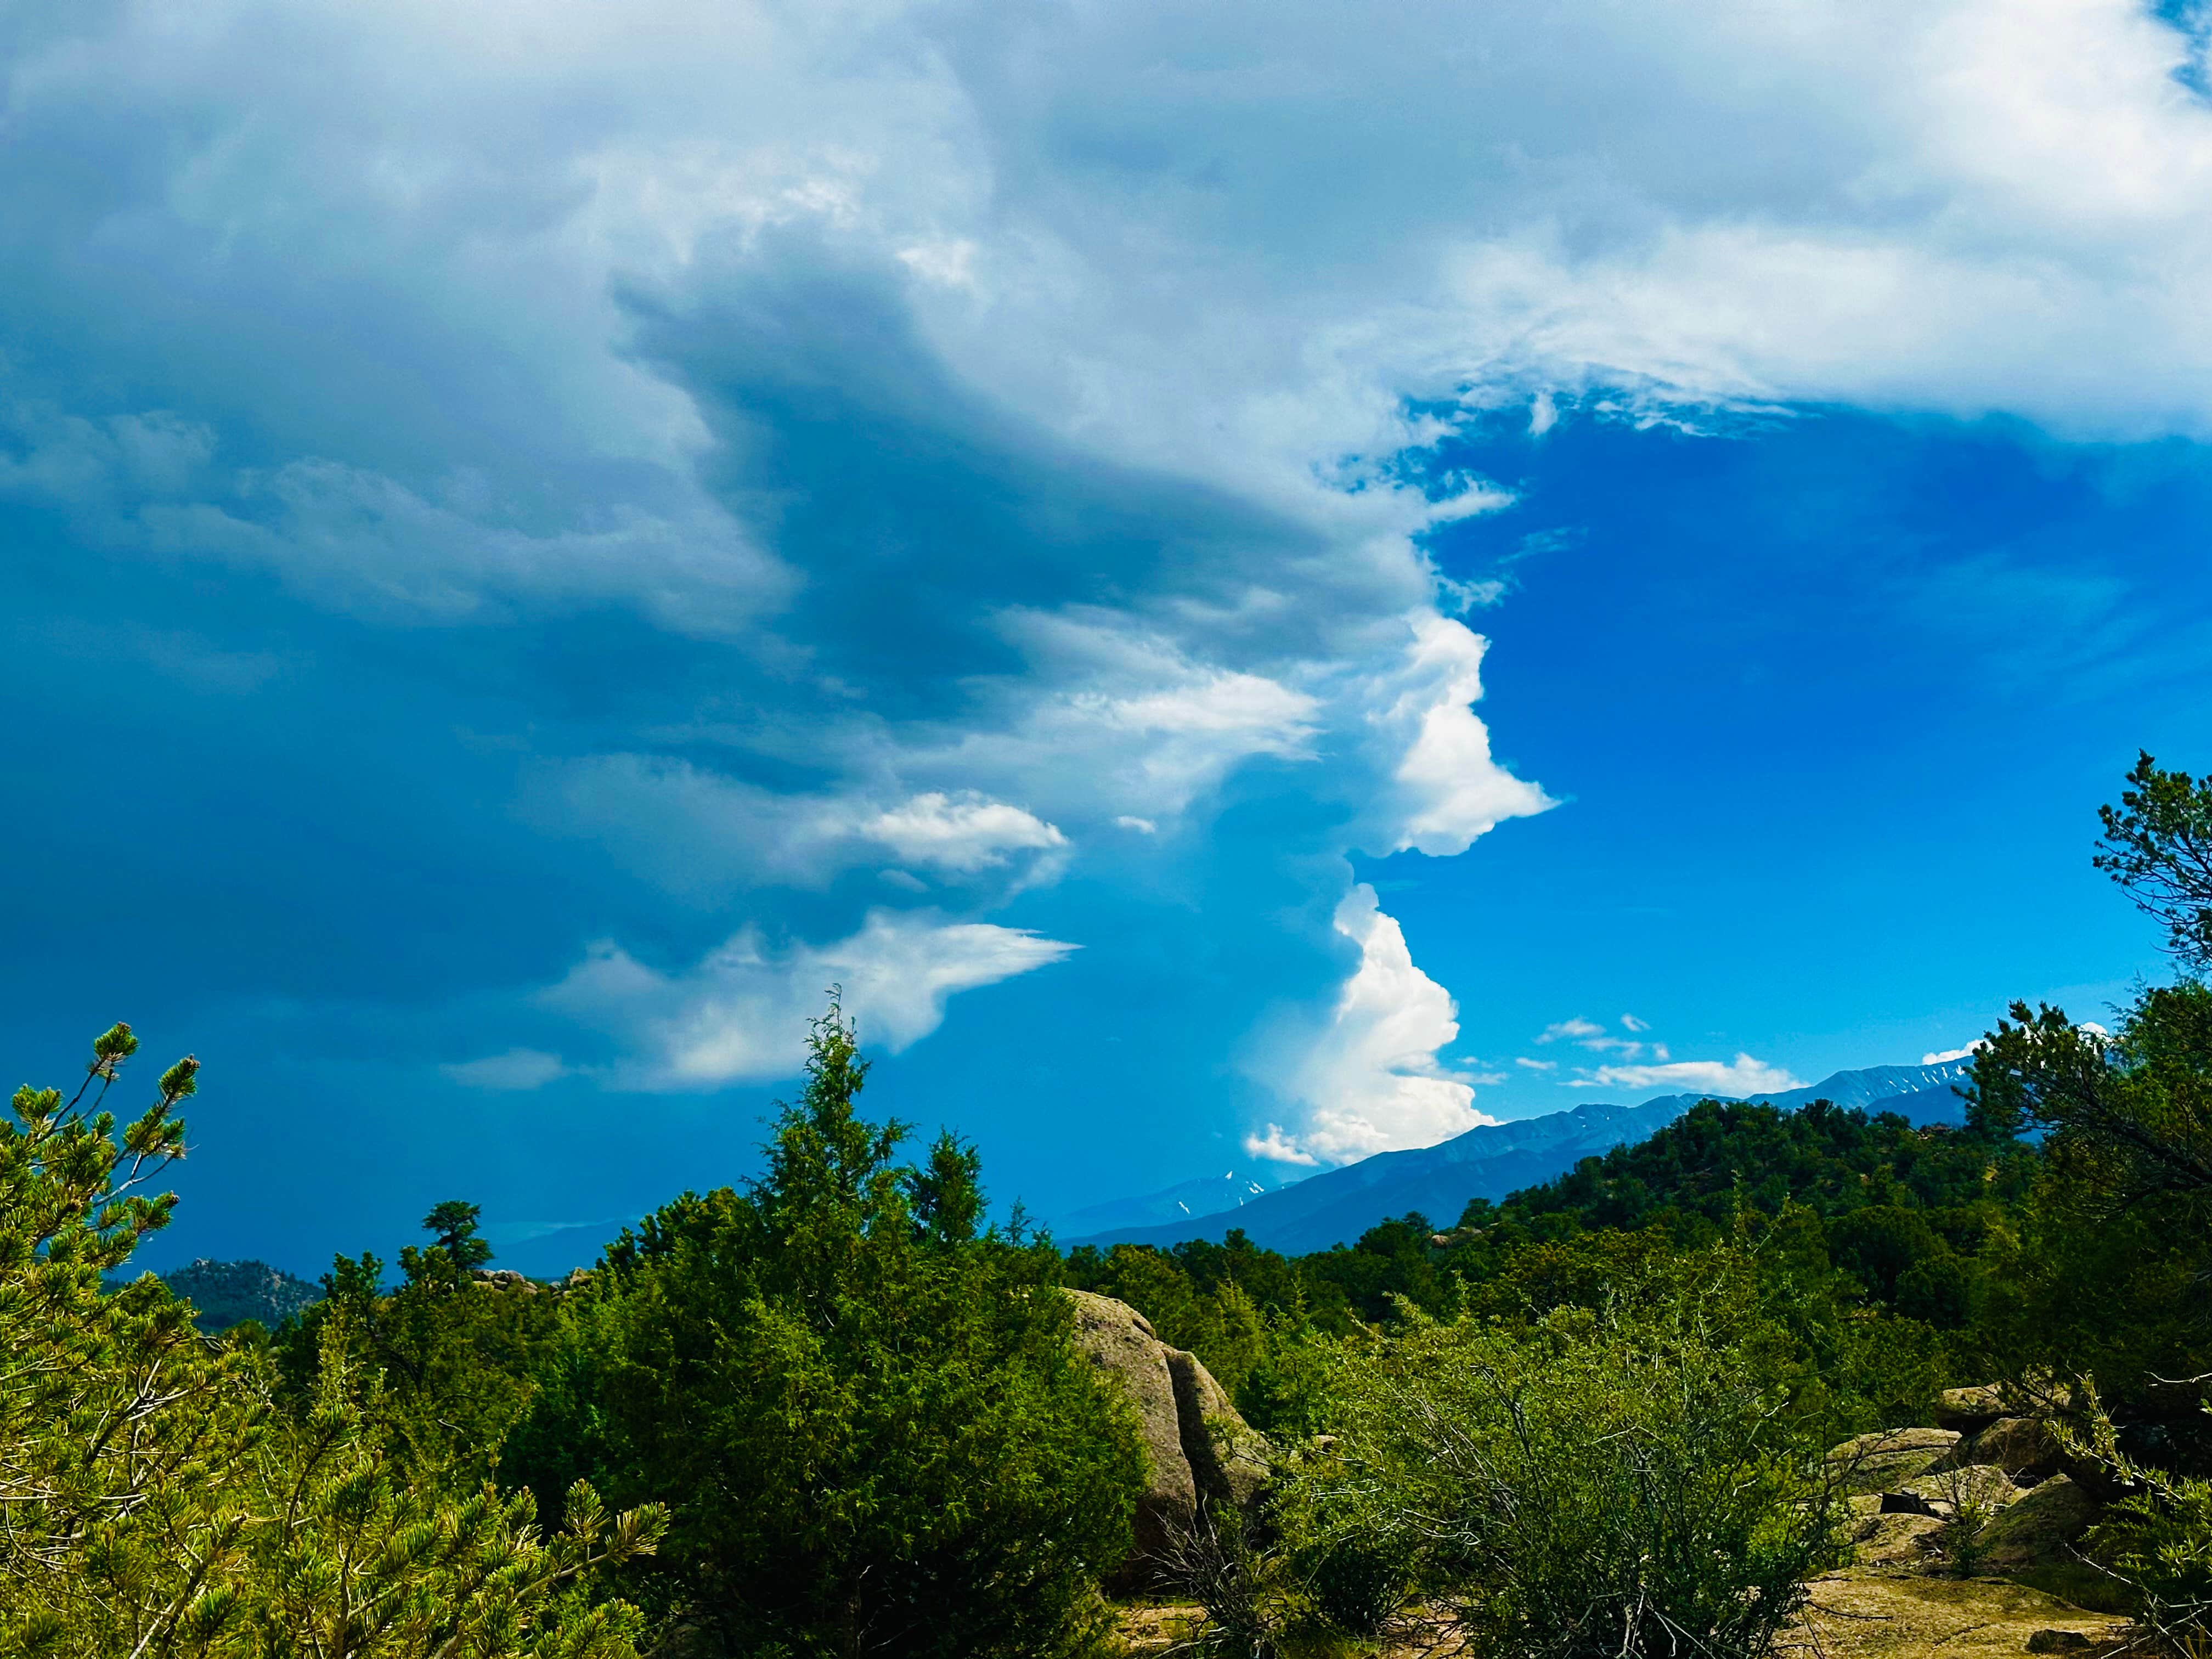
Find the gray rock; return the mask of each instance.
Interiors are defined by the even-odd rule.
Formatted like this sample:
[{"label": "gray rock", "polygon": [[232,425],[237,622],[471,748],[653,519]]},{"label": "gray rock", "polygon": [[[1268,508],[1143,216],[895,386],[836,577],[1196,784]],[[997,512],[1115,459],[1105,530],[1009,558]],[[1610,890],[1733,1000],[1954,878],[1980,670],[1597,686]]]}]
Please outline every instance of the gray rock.
[{"label": "gray rock", "polygon": [[2039,1484],[1996,1516],[1979,1536],[1990,1566],[2004,1571],[2069,1563],[2075,1559],[2071,1548],[2099,1518],[2102,1507],[2093,1496],[2067,1477],[2059,1474]]},{"label": "gray rock", "polygon": [[1115,1380],[1133,1410],[1147,1468],[1147,1484],[1137,1504],[1133,1555],[1109,1581],[1117,1589],[1143,1588],[1196,1520],[1200,1502],[1246,1504],[1266,1480],[1268,1450],[1266,1441],[1246,1425],[1216,1379],[1194,1356],[1162,1343],[1145,1317],[1126,1304],[1090,1291],[1067,1291],[1075,1305],[1075,1335],[1079,1346]]},{"label": "gray rock", "polygon": [[1944,1467],[1990,1466],[2000,1468],[2019,1484],[2030,1486],[2059,1472],[2065,1462],[2065,1453],[2048,1420],[2039,1417],[2011,1417],[2002,1419],[1978,1431],[1971,1441],[1958,1447],[1945,1462]]},{"label": "gray rock", "polygon": [[1863,1519],[1854,1532],[1854,1558],[1858,1565],[1870,1567],[1914,1565],[1925,1561],[1935,1550],[1942,1523],[1936,1517],[1923,1513],[1886,1510]]},{"label": "gray rock", "polygon": [[1919,1498],[1929,1505],[1928,1513],[1948,1517],[1961,1506],[1991,1513],[2015,1501],[2021,1493],[2002,1468],[1990,1465],[1977,1465],[1934,1472],[1903,1484],[1903,1491]]},{"label": "gray rock", "polygon": [[1881,1492],[1928,1473],[1957,1446],[1961,1436],[1951,1430],[1908,1428],[1877,1431],[1856,1437],[1832,1448],[1826,1458],[1829,1474],[1849,1492]]},{"label": "gray rock", "polygon": [[1218,1382],[1193,1354],[1171,1348],[1165,1351],[1175,1392],[1183,1450],[1200,1496],[1208,1504],[1247,1504],[1267,1479],[1267,1447],[1264,1439],[1247,1425]]},{"label": "gray rock", "polygon": [[1972,1437],[2007,1414],[2001,1389],[1994,1384],[1944,1389],[1938,1395],[1934,1415],[1936,1426]]}]

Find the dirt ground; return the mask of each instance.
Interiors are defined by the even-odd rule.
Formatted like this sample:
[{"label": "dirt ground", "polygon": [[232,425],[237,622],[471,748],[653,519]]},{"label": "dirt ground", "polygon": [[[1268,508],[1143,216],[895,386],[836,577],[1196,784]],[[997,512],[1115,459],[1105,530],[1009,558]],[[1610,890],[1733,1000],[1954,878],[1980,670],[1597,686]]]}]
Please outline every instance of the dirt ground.
[{"label": "dirt ground", "polygon": [[[2035,1589],[1992,1578],[1960,1581],[1881,1569],[1855,1568],[1816,1578],[1805,1613],[1778,1648],[1778,1659],[2017,1659],[2030,1654],[2094,1656],[2112,1653],[2124,1641],[2125,1620],[2082,1610]],[[1202,1616],[1196,1606],[1131,1607],[1122,1619],[1131,1656],[1163,1656],[1196,1630]],[[1438,1627],[1383,1650],[1377,1659],[1449,1659],[1462,1650],[1450,1631]]]},{"label": "dirt ground", "polygon": [[1827,1659],[1917,1659],[1933,1654],[1946,1659],[1997,1659],[1997,1656],[2109,1650],[2124,1642],[2127,1620],[2078,1608],[2038,1590],[1994,1579],[1966,1581],[1851,1571],[1816,1579],[1800,1632],[1788,1641],[1790,1652]]}]

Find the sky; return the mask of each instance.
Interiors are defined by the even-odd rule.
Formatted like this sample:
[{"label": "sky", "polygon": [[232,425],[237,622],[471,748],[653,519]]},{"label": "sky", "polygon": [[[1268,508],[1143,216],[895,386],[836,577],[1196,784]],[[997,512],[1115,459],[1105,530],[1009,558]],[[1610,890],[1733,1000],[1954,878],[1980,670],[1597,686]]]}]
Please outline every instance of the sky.
[{"label": "sky", "polygon": [[0,4],[0,858],[9,873],[0,1034],[24,1081],[59,1081],[111,1020],[204,1064],[177,1221],[144,1259],[253,1256],[312,1273],[336,1251],[394,1253],[434,1201],[474,1200],[503,1261],[552,1271],[674,1193],[744,1180],[833,984],[875,1060],[867,1108],[975,1140],[994,1199],[1044,1217],[1230,1168],[1274,1181],[1589,1100],[1778,1088],[1964,1048],[2020,997],[2094,1018],[2164,970],[2154,932],[2088,865],[2096,815],[2138,751],[2212,771],[2212,135],[2203,11],[2099,0],[1329,5],[477,0],[335,9],[290,0]]}]

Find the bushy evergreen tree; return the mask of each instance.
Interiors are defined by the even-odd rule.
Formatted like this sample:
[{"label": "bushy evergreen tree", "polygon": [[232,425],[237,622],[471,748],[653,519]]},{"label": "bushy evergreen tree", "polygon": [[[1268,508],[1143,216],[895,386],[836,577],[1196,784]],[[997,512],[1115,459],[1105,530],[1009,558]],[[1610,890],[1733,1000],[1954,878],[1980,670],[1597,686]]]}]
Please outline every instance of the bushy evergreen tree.
[{"label": "bushy evergreen tree", "polygon": [[918,1170],[892,1163],[904,1127],[863,1121],[854,1105],[866,1073],[853,1029],[836,1004],[812,1028],[805,1091],[777,1120],[764,1176],[748,1188],[679,1197],[614,1244],[574,1313],[568,1346],[548,1376],[514,1454],[549,1492],[583,1472],[623,1501],[653,1493],[672,1500],[675,1520],[657,1582],[645,1587],[669,1621],[722,1654],[1042,1658],[1089,1649],[1105,1626],[1096,1583],[1127,1553],[1142,1464],[1124,1401],[1071,1343],[1072,1309],[1054,1290],[1059,1259],[1048,1248],[978,1231],[983,1207],[973,1152],[942,1138]]},{"label": "bushy evergreen tree", "polygon": [[556,1340],[560,1316],[556,1295],[529,1282],[501,1285],[472,1276],[493,1255],[477,1232],[477,1206],[452,1200],[438,1205],[422,1223],[434,1242],[426,1246],[402,1246],[400,1282],[386,1286],[384,1262],[373,1253],[337,1259],[322,1281],[325,1297],[276,1334],[274,1344],[292,1408],[303,1409],[322,1383],[325,1350],[334,1343],[342,1348],[362,1408],[376,1415],[396,1454],[422,1479],[482,1480],[497,1474],[505,1437],[530,1407],[537,1368]]},{"label": "bushy evergreen tree", "polygon": [[2142,992],[2111,1036],[2075,1024],[2060,1009],[2016,1007],[1977,1061],[1977,1117],[1997,1127],[2041,1133],[2046,1164],[1992,1286],[1986,1310],[1993,1342],[2016,1371],[2091,1377],[2124,1419],[2159,1425],[2168,1464],[2212,1474],[2212,1423],[2200,1410],[2212,1365],[2212,989],[2188,981]]},{"label": "bushy evergreen tree", "polygon": [[2166,928],[2166,945],[2187,974],[2212,973],[2212,775],[2195,780],[2187,772],[2160,769],[2148,751],[2142,751],[2118,804],[2099,809],[2104,833],[2093,862],[2124,889],[2135,903]]},{"label": "bushy evergreen tree", "polygon": [[197,1062],[186,1058],[161,1075],[153,1105],[121,1131],[100,1105],[138,1042],[120,1024],[97,1038],[84,1085],[66,1105],[57,1090],[19,1090],[0,1138],[0,1653],[67,1659],[286,1659],[300,1654],[345,1654],[351,1659],[631,1659],[639,1618],[621,1601],[591,1601],[584,1583],[597,1568],[652,1551],[665,1517],[651,1507],[610,1519],[586,1486],[568,1494],[568,1529],[550,1540],[537,1528],[530,1494],[426,1483],[390,1453],[378,1415],[362,1403],[376,1390],[350,1376],[343,1341],[323,1346],[319,1384],[306,1411],[282,1411],[263,1349],[200,1337],[182,1303],[150,1273],[113,1292],[101,1284],[171,1212],[174,1195],[142,1190],[185,1146],[176,1106],[196,1090]]}]

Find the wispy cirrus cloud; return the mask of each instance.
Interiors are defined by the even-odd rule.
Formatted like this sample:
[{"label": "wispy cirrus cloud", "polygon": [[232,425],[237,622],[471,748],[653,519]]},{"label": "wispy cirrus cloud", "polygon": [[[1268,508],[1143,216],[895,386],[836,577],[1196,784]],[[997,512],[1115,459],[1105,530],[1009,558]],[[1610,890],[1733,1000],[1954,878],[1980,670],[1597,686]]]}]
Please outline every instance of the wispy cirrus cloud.
[{"label": "wispy cirrus cloud", "polygon": [[524,1048],[516,1048],[467,1061],[445,1064],[439,1068],[448,1079],[467,1088],[501,1092],[532,1091],[571,1073],[574,1069],[555,1054]]},{"label": "wispy cirrus cloud", "polygon": [[[1645,1042],[1638,1035],[1618,1035],[1602,1025],[1578,1016],[1549,1025],[1533,1040],[1538,1046],[1565,1042],[1590,1052],[1619,1054],[1626,1060],[1632,1060],[1650,1050],[1662,1062],[1668,1057],[1664,1044]],[[1648,1023],[1626,1014],[1619,1021],[1624,1033],[1644,1034],[1651,1029]]]},{"label": "wispy cirrus cloud", "polygon": [[540,995],[543,1005],[621,1041],[629,1056],[605,1074],[617,1086],[649,1091],[699,1090],[793,1074],[804,1059],[805,1030],[830,987],[840,987],[844,1007],[866,1040],[897,1053],[937,1029],[951,996],[1047,967],[1079,947],[1028,931],[986,923],[950,921],[931,913],[878,909],[853,935],[824,945],[774,945],[753,928],[743,932],[688,969],[669,973],[647,966],[612,942],[599,943],[560,982]]}]

